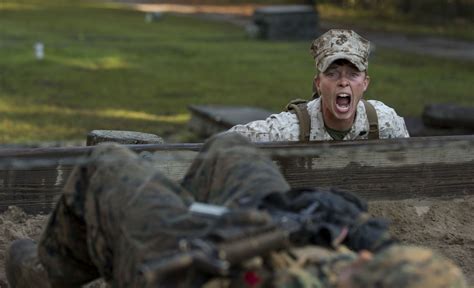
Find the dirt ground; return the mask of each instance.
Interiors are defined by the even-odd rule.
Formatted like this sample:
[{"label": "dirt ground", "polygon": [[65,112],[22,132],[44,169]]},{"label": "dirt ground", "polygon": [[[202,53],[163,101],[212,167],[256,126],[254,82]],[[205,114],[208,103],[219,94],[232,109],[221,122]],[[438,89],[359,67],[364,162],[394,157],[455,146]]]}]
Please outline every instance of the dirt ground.
[{"label": "dirt ground", "polygon": [[448,201],[434,200],[420,200],[386,201],[370,202],[369,206],[369,210],[373,216],[388,218],[391,222],[391,234],[404,243],[419,245],[431,248],[439,252],[452,260],[461,267],[465,274],[471,287],[474,285],[474,199],[473,196],[462,199],[457,199]]},{"label": "dirt ground", "polygon": [[[427,246],[438,251],[451,259],[461,267],[465,273],[471,286],[474,284],[474,220],[474,197],[467,197],[463,199],[447,200],[415,200],[393,201],[378,201],[369,203],[369,210],[373,216],[388,218],[391,222],[391,233],[404,243]],[[38,239],[47,220],[47,216],[41,215],[33,216],[27,215],[17,207],[10,207],[9,210],[0,215],[0,288],[7,288],[4,270],[5,251],[11,241],[15,239],[27,237]],[[87,287],[106,287],[103,283],[96,283]]]},{"label": "dirt ground", "polygon": [[35,216],[27,215],[19,208],[11,206],[7,211],[0,215],[0,288],[4,288],[8,287],[4,271],[5,251],[11,241],[21,238],[31,238],[37,240],[41,233],[43,227],[46,222],[47,218],[46,216],[42,215]]},{"label": "dirt ground", "polygon": [[[0,288],[8,288],[9,286],[6,279],[4,266],[5,262],[5,256],[6,250],[11,242],[16,239],[23,238],[30,238],[35,240],[39,240],[43,228],[46,224],[48,219],[48,215],[28,215],[18,207],[10,206],[9,209],[0,215]],[[100,280],[86,286],[86,288],[107,288],[107,286]]]}]

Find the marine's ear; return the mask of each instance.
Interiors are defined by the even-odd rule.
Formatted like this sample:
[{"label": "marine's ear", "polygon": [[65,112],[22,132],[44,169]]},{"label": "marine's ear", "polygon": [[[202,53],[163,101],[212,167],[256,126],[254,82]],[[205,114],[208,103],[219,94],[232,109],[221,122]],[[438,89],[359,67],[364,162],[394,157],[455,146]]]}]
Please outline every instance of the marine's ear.
[{"label": "marine's ear", "polygon": [[367,89],[370,83],[370,77],[367,73],[366,76],[364,80],[364,84],[363,84],[364,86],[363,91],[365,92]]},{"label": "marine's ear", "polygon": [[313,82],[313,86],[318,94],[319,96],[320,94],[320,89],[319,84],[320,86],[320,81],[319,74],[318,74],[314,77]]}]

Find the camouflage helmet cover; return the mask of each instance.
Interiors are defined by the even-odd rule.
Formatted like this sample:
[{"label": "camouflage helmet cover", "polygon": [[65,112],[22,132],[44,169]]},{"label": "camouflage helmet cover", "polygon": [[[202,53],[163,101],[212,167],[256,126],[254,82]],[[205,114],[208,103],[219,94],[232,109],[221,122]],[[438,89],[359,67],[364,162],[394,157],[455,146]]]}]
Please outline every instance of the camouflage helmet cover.
[{"label": "camouflage helmet cover", "polygon": [[340,59],[346,59],[352,63],[361,71],[367,70],[368,66],[368,58],[370,50],[370,42],[353,31],[352,30],[338,29],[331,29],[313,41],[310,50],[311,54],[315,60],[317,69],[321,72],[325,71],[333,61]]},{"label": "camouflage helmet cover", "polygon": [[367,266],[353,276],[353,283],[355,287],[393,287],[424,288],[424,287],[437,288],[447,287],[454,288],[463,288],[467,287],[466,281],[459,267],[448,259],[430,249],[413,246],[395,245],[379,253],[369,262]]}]

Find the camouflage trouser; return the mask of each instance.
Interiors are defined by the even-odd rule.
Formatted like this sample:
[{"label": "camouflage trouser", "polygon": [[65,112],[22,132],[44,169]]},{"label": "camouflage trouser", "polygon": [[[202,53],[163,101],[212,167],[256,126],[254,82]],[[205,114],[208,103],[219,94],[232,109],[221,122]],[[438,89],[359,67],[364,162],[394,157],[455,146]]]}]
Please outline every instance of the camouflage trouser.
[{"label": "camouflage trouser", "polygon": [[111,144],[98,146],[91,154],[88,163],[75,168],[68,181],[49,221],[38,247],[40,260],[47,271],[53,287],[76,287],[102,276],[114,287],[145,287],[143,279],[136,273],[138,265],[168,249],[177,248],[179,237],[197,235],[207,224],[188,213],[187,208],[193,201],[207,202],[231,207],[252,205],[259,198],[271,192],[285,192],[290,188],[277,168],[270,160],[263,156],[242,137],[235,134],[225,134],[210,139],[204,146],[181,183],[175,183],[166,178],[154,167],[153,163],[120,146]]}]

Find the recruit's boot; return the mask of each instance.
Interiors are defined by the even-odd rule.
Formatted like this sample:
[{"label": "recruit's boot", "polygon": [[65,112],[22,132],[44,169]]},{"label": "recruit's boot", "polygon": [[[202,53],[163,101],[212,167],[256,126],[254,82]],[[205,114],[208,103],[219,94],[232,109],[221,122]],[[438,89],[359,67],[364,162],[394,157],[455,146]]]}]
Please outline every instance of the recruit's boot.
[{"label": "recruit's boot", "polygon": [[40,288],[49,288],[51,287],[49,283],[46,271],[40,262],[37,255],[37,244],[33,241],[29,239],[21,239],[19,240],[15,240],[10,246],[7,253],[5,266],[7,279],[11,288],[29,288],[33,287]]}]

